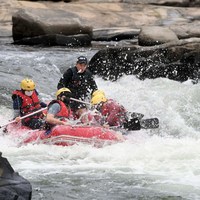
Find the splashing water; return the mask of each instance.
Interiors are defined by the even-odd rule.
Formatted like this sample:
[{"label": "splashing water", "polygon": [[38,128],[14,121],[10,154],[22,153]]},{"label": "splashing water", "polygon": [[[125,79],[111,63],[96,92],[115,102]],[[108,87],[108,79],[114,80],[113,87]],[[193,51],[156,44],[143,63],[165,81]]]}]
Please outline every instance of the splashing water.
[{"label": "splashing water", "polygon": [[[133,131],[129,133],[125,142],[101,148],[95,148],[90,145],[82,144],[66,147],[55,146],[41,144],[37,145],[29,144],[25,146],[17,147],[16,142],[13,138],[4,134],[2,128],[0,131],[0,150],[9,161],[15,170],[17,171],[31,182],[33,187],[33,199],[106,199],[139,199],[160,199],[164,198],[185,199],[200,199],[200,161],[199,157],[200,153],[200,138],[199,115],[200,109],[199,102],[200,96],[199,92],[200,88],[199,84],[194,85],[189,81],[181,83],[162,78],[151,80],[147,80],[141,81],[133,76],[125,76],[115,82],[105,81],[97,76],[95,77],[100,90],[104,90],[108,98],[112,98],[116,100],[126,108],[129,112],[136,112],[144,114],[144,118],[158,117],[160,121],[160,129]],[[0,118],[1,124],[8,122],[12,117],[12,109],[6,104],[0,105]],[[53,98],[54,91],[51,87],[48,91],[42,90],[41,96],[44,98]],[[42,88],[48,87],[48,83],[43,82]],[[4,94],[5,99],[9,97]]]}]

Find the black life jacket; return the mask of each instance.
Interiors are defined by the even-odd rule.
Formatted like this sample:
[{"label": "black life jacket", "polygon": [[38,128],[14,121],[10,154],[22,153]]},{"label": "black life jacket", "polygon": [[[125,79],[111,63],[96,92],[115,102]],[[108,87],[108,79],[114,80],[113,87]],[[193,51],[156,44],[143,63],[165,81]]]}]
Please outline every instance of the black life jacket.
[{"label": "black life jacket", "polygon": [[87,69],[82,73],[78,73],[76,67],[72,67],[71,70],[73,75],[72,76],[71,83],[69,83],[69,87],[73,94],[74,94],[75,98],[79,98],[84,99],[90,92],[90,88],[91,84],[92,76],[91,72]]}]

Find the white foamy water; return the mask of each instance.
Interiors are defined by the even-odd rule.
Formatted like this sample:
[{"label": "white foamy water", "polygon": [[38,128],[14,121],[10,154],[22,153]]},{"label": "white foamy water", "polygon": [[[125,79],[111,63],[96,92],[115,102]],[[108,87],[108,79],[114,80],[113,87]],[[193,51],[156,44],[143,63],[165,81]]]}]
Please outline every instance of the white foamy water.
[{"label": "white foamy water", "polygon": [[[9,161],[14,169],[30,181],[33,185],[33,199],[86,199],[90,198],[95,199],[125,199],[129,198],[133,199],[138,197],[152,199],[166,197],[174,197],[174,199],[200,199],[200,133],[199,118],[200,108],[199,104],[200,92],[200,84],[193,85],[190,81],[181,83],[162,78],[158,79],[141,81],[132,76],[125,76],[116,82],[105,81],[98,77],[96,79],[99,89],[103,89],[106,93],[108,98],[113,98],[126,107],[128,111],[143,113],[145,118],[158,117],[160,121],[160,128],[153,130],[143,130],[130,132],[125,142],[101,148],[96,148],[89,145],[82,144],[69,147],[64,147],[45,145],[30,145],[18,147],[13,139],[8,136],[3,135],[2,128],[0,134],[0,150]],[[12,117],[12,111],[2,106],[0,107],[1,117],[1,123],[5,123]]]}]

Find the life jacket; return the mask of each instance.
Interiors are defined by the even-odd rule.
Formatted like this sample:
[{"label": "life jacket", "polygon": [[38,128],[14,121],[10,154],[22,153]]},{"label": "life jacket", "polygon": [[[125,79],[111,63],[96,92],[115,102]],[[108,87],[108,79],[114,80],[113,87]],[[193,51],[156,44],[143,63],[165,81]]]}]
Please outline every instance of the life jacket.
[{"label": "life jacket", "polygon": [[[48,110],[49,108],[52,104],[57,103],[59,104],[61,109],[60,110],[55,116],[55,118],[58,118],[63,121],[66,121],[66,119],[70,119],[73,118],[73,114],[70,108],[67,107],[62,101],[58,100],[52,100],[48,105]],[[47,130],[49,132],[46,132],[47,134],[51,133],[49,131],[55,126],[55,125],[45,122],[45,126],[43,128]],[[48,114],[48,111],[47,112]]]},{"label": "life jacket", "polygon": [[59,100],[54,100],[50,102],[48,106],[48,109],[52,104],[57,103],[59,104],[61,108],[59,112],[57,113],[55,117],[63,119],[66,118],[70,119],[68,118],[73,118],[73,114],[70,108],[69,108],[64,104],[65,103]]},{"label": "life jacket", "polygon": [[70,68],[72,72],[72,76],[71,83],[68,83],[68,86],[72,92],[75,96],[75,98],[82,98],[84,100],[88,93],[90,93],[89,90],[91,86],[90,84],[91,84],[92,75],[90,71],[87,69],[82,73],[78,73],[76,67],[71,67],[73,68]]},{"label": "life jacket", "polygon": [[111,126],[122,126],[125,121],[126,117],[126,113],[127,113],[126,109],[124,107],[113,100],[111,99],[110,99],[103,103],[100,111],[103,116],[105,116],[105,122],[106,122]]},{"label": "life jacket", "polygon": [[[21,116],[23,116],[38,110],[41,109],[40,101],[37,94],[35,90],[34,90],[32,95],[30,97],[26,95],[20,90],[16,90],[12,93],[12,97],[14,100],[15,96],[15,95],[20,97],[22,100],[22,104],[20,108],[20,110]],[[43,116],[42,112],[40,113],[38,113],[32,116],[28,117],[22,120],[25,122],[28,122],[30,119],[35,118],[42,118]]]},{"label": "life jacket", "polygon": [[[82,84],[84,80],[88,80],[91,76],[91,74],[87,68],[83,73],[78,73],[77,68],[76,67],[72,67],[71,70],[73,74],[72,78],[72,82],[77,83],[79,81],[81,81]],[[79,82],[78,84],[80,84]],[[82,77],[84,78],[81,78]]]}]

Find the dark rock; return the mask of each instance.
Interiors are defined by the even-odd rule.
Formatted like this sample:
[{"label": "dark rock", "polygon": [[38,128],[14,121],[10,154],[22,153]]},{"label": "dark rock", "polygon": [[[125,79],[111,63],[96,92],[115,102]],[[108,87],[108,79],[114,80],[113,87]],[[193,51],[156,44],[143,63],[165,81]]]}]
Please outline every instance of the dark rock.
[{"label": "dark rock", "polygon": [[178,41],[174,43],[168,43],[161,45],[147,48],[134,47],[112,48],[108,48],[101,50],[94,55],[90,61],[89,66],[92,73],[97,74],[105,79],[114,81],[116,80],[125,74],[132,74],[137,76],[138,78],[143,79],[149,78],[152,79],[160,77],[165,77],[174,80],[182,82],[191,79],[197,79],[198,74],[200,65],[199,56],[200,43],[200,39],[195,39],[193,40],[188,40]]},{"label": "dark rock", "polygon": [[20,11],[13,15],[12,18],[13,25],[12,29],[13,39],[14,41],[22,39],[28,37],[33,37],[41,35],[45,35],[45,31],[43,27],[45,25],[40,22],[38,22],[28,15],[22,10],[20,10]]},{"label": "dark rock", "polygon": [[14,43],[14,44],[27,45],[35,45],[52,46],[65,46],[69,47],[86,46],[90,46],[91,44],[91,38],[90,36],[86,34],[82,34],[69,36],[61,35],[58,34],[54,35],[45,35],[34,37],[24,38],[20,40],[16,40]]},{"label": "dark rock", "polygon": [[[26,11],[21,9],[16,13],[12,16],[13,26],[12,30],[13,34],[13,40],[16,41],[21,40],[25,38],[35,37],[45,35],[55,35],[57,34],[62,35],[69,36],[73,35],[86,34],[92,37],[92,28],[91,26],[81,25],[76,19],[70,18],[69,17],[70,14],[65,13],[67,12],[59,11],[58,12],[47,10],[40,9],[30,10],[32,11],[26,10]],[[54,21],[50,19],[49,20],[49,16],[54,16]],[[62,20],[59,21],[60,17]]]},{"label": "dark rock", "polygon": [[199,0],[184,0],[180,1],[180,0],[179,1],[173,0],[169,1],[171,0],[168,0],[164,1],[158,1],[156,4],[155,2],[150,4],[157,5],[169,6],[178,7],[189,7],[198,6],[196,7],[200,6],[200,4]]},{"label": "dark rock", "polygon": [[9,163],[6,158],[2,157],[0,152],[0,200],[30,200],[32,196],[32,189],[31,185],[27,180],[22,177],[16,172],[13,169]]}]

